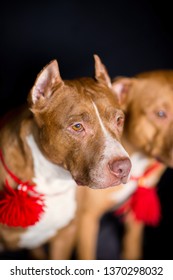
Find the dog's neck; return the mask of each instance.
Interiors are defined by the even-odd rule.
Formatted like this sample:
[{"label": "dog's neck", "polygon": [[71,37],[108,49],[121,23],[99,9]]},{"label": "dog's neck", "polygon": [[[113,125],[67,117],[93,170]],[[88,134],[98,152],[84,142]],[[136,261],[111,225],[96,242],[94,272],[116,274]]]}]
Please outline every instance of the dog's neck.
[{"label": "dog's neck", "polygon": [[70,172],[59,166],[54,164],[45,158],[36,142],[33,135],[31,133],[27,138],[27,142],[31,150],[33,159],[34,171],[34,176],[33,180],[34,182],[37,186],[37,190],[45,194],[51,194],[49,193],[55,194],[59,192],[64,191],[70,188],[73,184],[74,187],[76,184],[72,178]]}]

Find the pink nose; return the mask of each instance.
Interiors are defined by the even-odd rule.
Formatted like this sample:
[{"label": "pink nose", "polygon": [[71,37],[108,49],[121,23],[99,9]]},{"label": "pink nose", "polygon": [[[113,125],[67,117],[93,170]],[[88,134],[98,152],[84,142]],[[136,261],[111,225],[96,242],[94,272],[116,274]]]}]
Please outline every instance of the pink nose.
[{"label": "pink nose", "polygon": [[116,159],[112,160],[114,161],[109,162],[109,166],[111,171],[116,177],[120,179],[124,177],[127,177],[128,176],[131,169],[131,163],[129,159],[127,158],[122,158],[118,160]]}]

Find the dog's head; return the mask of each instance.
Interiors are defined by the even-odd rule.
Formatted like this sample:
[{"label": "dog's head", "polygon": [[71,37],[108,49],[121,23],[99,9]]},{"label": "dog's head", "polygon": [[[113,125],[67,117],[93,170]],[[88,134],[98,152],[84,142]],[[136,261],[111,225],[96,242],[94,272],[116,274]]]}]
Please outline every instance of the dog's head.
[{"label": "dog's head", "polygon": [[124,103],[124,109],[126,113],[126,120],[124,132],[124,136],[128,139],[135,149],[139,150],[161,161],[167,165],[173,168],[173,71],[169,70],[163,71],[153,71],[140,74],[133,78],[118,78],[113,81],[113,86],[123,101]]},{"label": "dog's head", "polygon": [[102,63],[99,57],[95,55],[95,78],[82,78],[74,80],[62,80],[56,59],[49,63],[39,74],[31,91],[28,98],[30,104],[30,108],[34,115],[35,121],[39,129],[38,139],[40,147],[45,155],[53,162],[69,170],[78,184],[87,185],[93,188],[104,188],[126,182],[128,178],[131,167],[129,156],[120,143],[120,139],[123,129],[124,115],[112,87],[110,79],[105,67]]}]

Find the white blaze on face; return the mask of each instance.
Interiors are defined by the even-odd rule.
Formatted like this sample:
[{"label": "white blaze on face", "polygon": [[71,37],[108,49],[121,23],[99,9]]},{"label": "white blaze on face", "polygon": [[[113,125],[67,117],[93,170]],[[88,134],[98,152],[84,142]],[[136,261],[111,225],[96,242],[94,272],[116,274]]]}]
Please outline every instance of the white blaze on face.
[{"label": "white blaze on face", "polygon": [[111,135],[104,125],[104,124],[102,120],[97,107],[95,103],[93,101],[93,106],[95,110],[96,115],[100,125],[105,141],[104,146],[104,150],[102,155],[100,156],[104,159],[99,163],[97,170],[93,170],[92,173],[93,178],[102,183],[105,181],[104,168],[111,159],[116,159],[125,158],[125,157],[129,158],[129,156],[128,154],[119,142],[114,138]]},{"label": "white blaze on face", "polygon": [[105,127],[99,113],[95,103],[93,101],[93,105],[102,130],[105,137],[105,147],[104,156],[111,159],[113,157],[121,158],[124,157],[129,157],[128,153],[125,150],[122,146],[117,140],[112,137]]}]

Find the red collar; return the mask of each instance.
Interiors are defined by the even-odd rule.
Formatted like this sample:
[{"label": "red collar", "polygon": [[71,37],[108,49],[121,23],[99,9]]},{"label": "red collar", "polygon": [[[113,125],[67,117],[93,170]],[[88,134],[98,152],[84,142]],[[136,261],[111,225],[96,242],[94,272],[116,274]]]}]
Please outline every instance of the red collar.
[{"label": "red collar", "polygon": [[147,170],[145,170],[144,174],[140,176],[136,177],[138,176],[132,176],[129,178],[133,181],[137,181],[141,179],[141,178],[145,178],[147,177],[162,166],[163,166],[163,164],[157,161],[156,161],[150,166],[149,166]]}]

